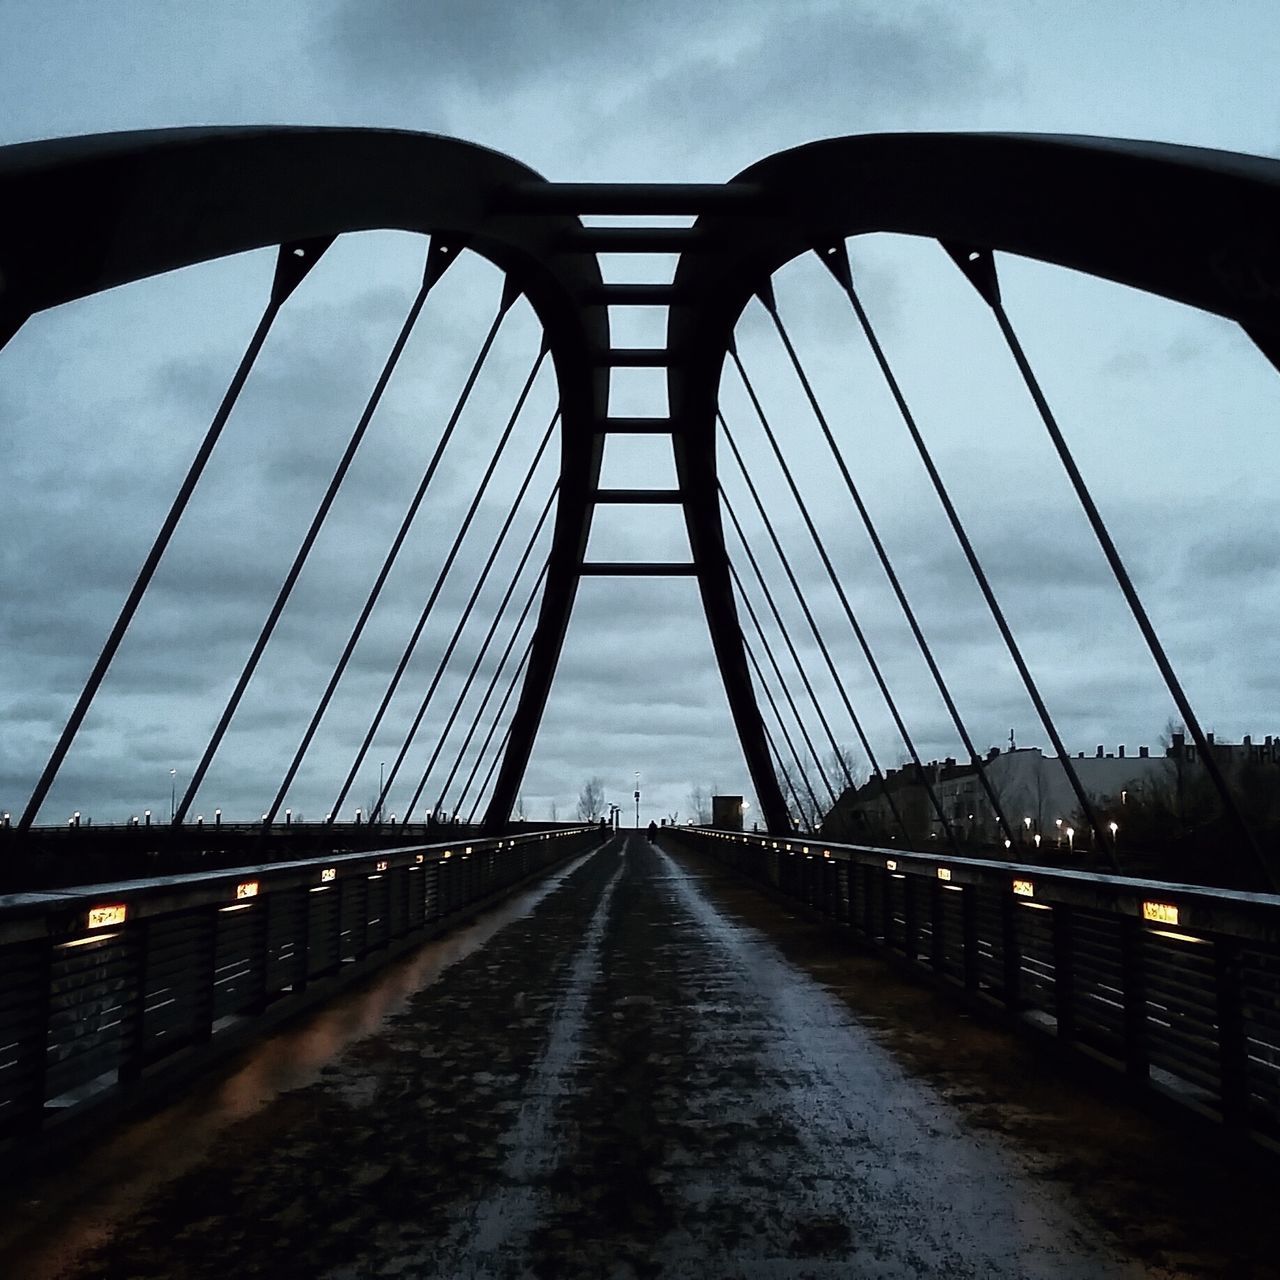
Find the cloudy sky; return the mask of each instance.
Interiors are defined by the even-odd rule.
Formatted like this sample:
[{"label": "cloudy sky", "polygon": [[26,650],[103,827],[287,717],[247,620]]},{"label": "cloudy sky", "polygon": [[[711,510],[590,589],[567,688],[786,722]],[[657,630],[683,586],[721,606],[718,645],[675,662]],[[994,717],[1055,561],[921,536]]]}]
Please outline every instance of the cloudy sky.
[{"label": "cloudy sky", "polygon": [[[829,0],[653,0],[644,6],[587,0],[210,0],[0,0],[0,143],[173,125],[278,123],[400,127],[455,135],[511,153],[554,180],[725,180],[760,156],[819,137],[877,131],[1006,130],[1150,138],[1280,157],[1280,11],[1266,0],[908,4]],[[0,808],[20,811],[260,314],[273,263],[265,251],[190,269],[35,316],[0,354],[0,419],[6,499],[0,507]],[[1002,259],[1006,304],[1205,725],[1223,737],[1280,732],[1277,519],[1273,497],[1280,377],[1231,324],[1043,265]],[[343,237],[287,306],[41,819],[57,823],[77,808],[104,822],[167,807],[173,770],[181,794],[411,301],[422,269],[423,242],[397,232]],[[1155,743],[1172,710],[983,307],[935,244],[879,235],[850,244],[868,308],[1072,750]],[[193,810],[251,818],[270,801],[497,307],[501,280],[485,262],[463,260],[435,290],[325,531]],[[522,792],[528,814],[570,816],[582,781],[595,774],[627,813],[638,770],[648,818],[687,811],[692,787],[751,794],[691,582],[587,581]],[[816,262],[798,260],[777,275],[779,304],[978,744],[1044,742],[842,298]],[[313,819],[328,811],[538,348],[538,328],[523,302],[510,314],[367,636],[288,800]],[[957,753],[958,745],[761,309],[743,316],[739,343],[924,757]],[[554,408],[554,381],[544,369],[347,807],[367,803],[403,736]],[[733,374],[723,399],[884,765],[904,756]],[[604,511],[590,549],[598,558],[679,558],[688,545],[673,513]],[[606,449],[605,485],[665,487],[673,476],[669,445],[632,439]],[[480,602],[499,600],[554,480],[553,452],[539,468]],[[469,630],[404,770],[415,785],[488,620]],[[614,413],[661,413],[651,385],[623,377],[614,388]],[[653,314],[617,313],[616,339],[625,346],[661,342]],[[799,644],[805,631],[754,520],[746,521]],[[606,262],[620,281],[670,264]],[[725,486],[744,517],[750,505],[727,457]],[[837,701],[804,642],[824,702]]]}]

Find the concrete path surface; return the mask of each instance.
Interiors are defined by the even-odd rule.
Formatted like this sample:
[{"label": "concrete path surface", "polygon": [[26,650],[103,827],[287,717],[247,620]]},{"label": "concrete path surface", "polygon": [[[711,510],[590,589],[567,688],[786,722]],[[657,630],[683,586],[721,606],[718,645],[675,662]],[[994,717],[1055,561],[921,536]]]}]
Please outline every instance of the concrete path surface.
[{"label": "concrete path surface", "polygon": [[[1095,1194],[1126,1146],[1160,1142],[1148,1120],[1109,1122],[1104,1102],[1056,1106],[1063,1082],[1028,1084],[988,1066],[978,1086],[959,1077],[983,1036],[917,992],[912,1025],[893,1031],[883,1003],[900,984],[867,959],[844,960],[837,943],[716,872],[628,833],[469,929],[398,966],[359,999],[261,1047],[228,1078],[92,1150],[78,1166],[17,1191],[0,1220],[0,1274],[24,1280],[285,1277],[361,1280],[386,1277],[941,1277],[982,1280],[1273,1275],[1261,1246],[1235,1233],[1234,1243],[1189,1239],[1188,1186],[1156,1188],[1139,1204],[1141,1178],[1162,1167],[1157,1152],[1132,1175],[1127,1209]],[[1035,1112],[1072,1115],[1070,1132],[1025,1131]]]}]

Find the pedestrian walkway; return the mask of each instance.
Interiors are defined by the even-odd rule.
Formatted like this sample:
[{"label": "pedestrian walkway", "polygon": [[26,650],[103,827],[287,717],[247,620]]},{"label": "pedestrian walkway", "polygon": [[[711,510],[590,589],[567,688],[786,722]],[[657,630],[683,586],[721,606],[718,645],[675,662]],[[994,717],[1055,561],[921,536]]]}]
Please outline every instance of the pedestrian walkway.
[{"label": "pedestrian walkway", "polygon": [[69,1207],[57,1244],[28,1249],[16,1277],[239,1279],[259,1276],[364,1280],[375,1277],[941,1277],[976,1280],[1140,1277],[1194,1274],[1138,1261],[1002,1138],[975,1128],[940,1090],[909,1073],[871,1025],[733,910],[717,872],[648,843],[638,831],[617,837],[508,910],[424,951],[343,1051],[326,1040],[327,1065],[308,1065],[304,1038],[276,1064],[279,1094],[206,1134],[196,1119],[186,1154],[181,1120],[162,1112],[131,1158],[155,1169],[117,1168],[113,1179],[141,1178],[134,1193],[103,1208]]}]

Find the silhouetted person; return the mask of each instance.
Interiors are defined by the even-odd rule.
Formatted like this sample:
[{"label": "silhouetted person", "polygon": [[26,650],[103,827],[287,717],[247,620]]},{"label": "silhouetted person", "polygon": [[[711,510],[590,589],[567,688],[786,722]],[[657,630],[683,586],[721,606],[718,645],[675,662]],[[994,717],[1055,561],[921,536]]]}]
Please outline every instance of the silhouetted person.
[{"label": "silhouetted person", "polygon": [[653,844],[656,840],[658,828],[655,822],[651,820],[648,826],[648,841]]}]

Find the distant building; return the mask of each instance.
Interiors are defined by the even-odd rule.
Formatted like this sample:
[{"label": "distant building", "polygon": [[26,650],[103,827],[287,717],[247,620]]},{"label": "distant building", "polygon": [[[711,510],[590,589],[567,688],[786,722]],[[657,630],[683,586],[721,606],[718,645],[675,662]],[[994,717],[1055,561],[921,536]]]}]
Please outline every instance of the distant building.
[{"label": "distant building", "polygon": [[727,796],[712,796],[712,827],[722,830],[742,831],[745,808],[743,795]]},{"label": "distant building", "polygon": [[[1060,757],[1046,757],[1039,747],[1001,749],[993,747],[982,762],[986,777],[1020,843],[1032,845],[1037,834],[1049,847],[1070,846],[1067,829],[1075,829],[1083,842],[1079,801]],[[909,764],[843,793],[822,824],[834,839],[883,841],[903,838],[892,809],[897,809],[913,843],[946,838],[917,766]],[[1144,745],[1132,756],[1122,744],[1111,754],[1099,745],[1091,756],[1080,751],[1070,762],[1090,803],[1101,812],[1118,813],[1132,793],[1158,788],[1170,796],[1180,795],[1191,780],[1205,776],[1197,748],[1178,731],[1162,755],[1152,755]],[[949,758],[923,766],[947,821],[963,842],[999,846],[1004,838],[976,766]],[[1258,742],[1246,735],[1239,744],[1218,741],[1209,733],[1205,738],[1224,773],[1231,775],[1248,766],[1280,767],[1280,735]]]},{"label": "distant building", "polygon": [[[1065,831],[1079,824],[1080,803],[1060,757],[1046,757],[1040,748],[1012,748],[1003,752],[993,747],[982,762],[986,778],[1018,839],[1030,845],[1036,836],[1052,844],[1068,841]],[[876,779],[842,795],[823,826],[838,830],[845,839],[900,834],[884,792],[888,791],[913,841],[945,839],[945,834],[916,766],[886,771],[883,785]],[[1133,756],[1122,746],[1110,754],[1100,745],[1090,757],[1081,752],[1070,761],[1090,802],[1101,810],[1124,804],[1128,793],[1143,787],[1175,783],[1177,768],[1173,755],[1186,750],[1177,734],[1166,755],[1152,756],[1145,745]],[[949,758],[923,766],[948,824],[964,842],[997,845],[1004,841],[995,812],[975,765]],[[1280,740],[1266,739],[1280,764]]]}]

